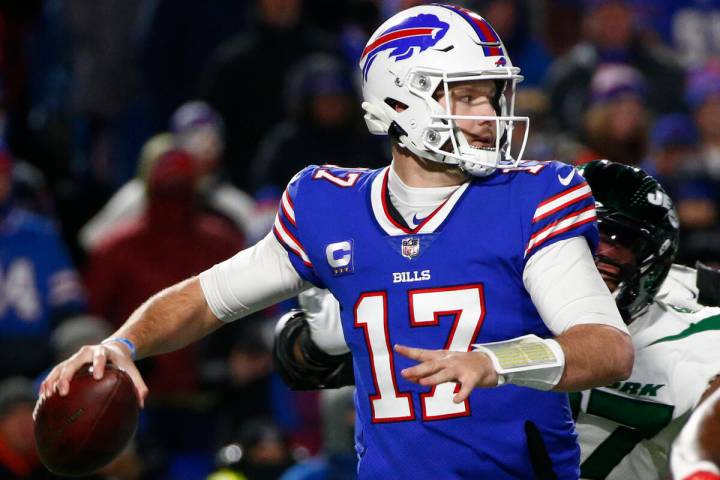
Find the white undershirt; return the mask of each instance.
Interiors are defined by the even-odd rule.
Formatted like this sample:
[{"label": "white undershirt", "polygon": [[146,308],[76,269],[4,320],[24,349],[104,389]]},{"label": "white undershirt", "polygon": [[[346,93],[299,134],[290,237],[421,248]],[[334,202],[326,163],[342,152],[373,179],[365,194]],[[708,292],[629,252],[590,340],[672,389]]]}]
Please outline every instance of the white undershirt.
[{"label": "white undershirt", "polygon": [[[550,245],[536,252],[527,263],[523,273],[524,285],[545,324],[554,335],[559,335],[572,326],[591,323],[609,325],[628,333],[612,297],[597,270],[586,240],[581,237],[573,237]],[[280,301],[295,296],[313,286],[298,275],[289,259],[288,253],[271,233],[255,245],[200,274],[200,282],[208,305],[217,318],[225,322],[232,321],[260,310]],[[388,184],[392,203],[411,226],[417,225],[412,221],[414,214],[421,218],[433,211],[459,187],[415,188],[406,186],[391,169]],[[347,351],[337,308],[327,307],[310,322],[313,340],[327,352],[335,354]]]},{"label": "white undershirt", "polygon": [[422,220],[434,211],[456,191],[459,185],[444,187],[430,187],[420,188],[407,186],[400,178],[391,166],[388,177],[388,188],[390,199],[393,205],[404,219],[409,227],[413,228],[422,222]]}]

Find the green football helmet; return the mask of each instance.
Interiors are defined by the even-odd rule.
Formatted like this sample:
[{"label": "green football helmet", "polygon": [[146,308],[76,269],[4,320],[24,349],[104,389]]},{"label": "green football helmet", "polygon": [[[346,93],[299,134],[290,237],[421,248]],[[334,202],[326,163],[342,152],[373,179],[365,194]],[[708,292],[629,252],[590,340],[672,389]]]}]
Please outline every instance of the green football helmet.
[{"label": "green football helmet", "polygon": [[[645,311],[654,298],[669,271],[677,253],[679,241],[679,222],[671,199],[659,183],[639,168],[603,160],[595,160],[579,168],[589,185],[595,199],[600,235],[604,241],[620,245],[632,251],[635,258],[634,262],[622,264],[604,255],[596,255],[596,263],[604,276],[614,276],[618,286],[613,293],[618,307],[626,322],[630,322]],[[615,266],[612,273],[602,269],[603,264]]]}]

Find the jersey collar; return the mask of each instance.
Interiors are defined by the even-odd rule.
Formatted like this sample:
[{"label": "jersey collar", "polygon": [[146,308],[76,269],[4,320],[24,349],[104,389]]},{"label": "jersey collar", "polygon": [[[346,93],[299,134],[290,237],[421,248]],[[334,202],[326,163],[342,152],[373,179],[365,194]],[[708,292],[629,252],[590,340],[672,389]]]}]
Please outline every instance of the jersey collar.
[{"label": "jersey collar", "polygon": [[370,194],[373,214],[381,229],[387,234],[393,236],[401,236],[413,234],[419,234],[434,233],[446,219],[469,185],[469,181],[460,186],[451,196],[414,228],[410,228],[394,218],[390,211],[389,194],[387,185],[390,166],[383,168],[373,179]]}]

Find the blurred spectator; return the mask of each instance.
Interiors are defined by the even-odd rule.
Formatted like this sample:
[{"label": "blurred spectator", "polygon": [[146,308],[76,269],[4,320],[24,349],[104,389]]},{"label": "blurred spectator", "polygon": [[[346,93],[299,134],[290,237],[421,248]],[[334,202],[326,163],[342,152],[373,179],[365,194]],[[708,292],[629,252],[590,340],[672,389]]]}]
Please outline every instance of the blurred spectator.
[{"label": "blurred spectator", "polygon": [[322,455],[301,463],[291,468],[279,480],[352,480],[357,478],[357,455],[355,451],[354,432],[355,418],[354,395],[354,388],[349,387],[335,390],[325,390],[321,392],[321,408],[323,416],[323,429],[324,445]]},{"label": "blurred spectator", "polygon": [[[223,123],[218,114],[205,102],[191,101],[181,106],[171,118],[170,125],[173,134],[160,134],[148,141],[142,151],[138,173],[135,178],[119,189],[106,205],[82,228],[79,239],[84,248],[90,249],[97,245],[108,232],[123,222],[136,219],[146,209],[145,180],[145,172],[148,159],[157,157],[158,153],[176,147],[188,152],[194,160],[196,173],[199,177],[198,184],[200,205],[203,209],[226,219],[251,241],[257,240],[255,224],[263,220],[256,217],[255,202],[251,197],[222,178],[218,171],[224,147],[224,132]],[[262,236],[268,230],[263,228]]]},{"label": "blurred spectator", "polygon": [[580,165],[599,158],[630,165],[637,164],[645,157],[649,124],[649,115],[645,98],[646,84],[640,73],[632,67],[620,64],[601,65],[593,75],[590,92],[591,104],[585,112],[583,121],[584,133],[583,137],[588,148],[575,159],[575,164]]},{"label": "blurred spectator", "polygon": [[258,155],[253,162],[253,184],[257,188],[269,185],[283,188],[298,171],[310,164],[331,164],[348,167],[359,166],[373,168],[386,164],[388,153],[381,137],[368,138],[359,122],[362,117],[358,110],[359,102],[353,89],[350,73],[345,66],[332,56],[324,54],[313,54],[299,62],[289,75],[286,90],[287,120],[269,131],[260,144]]},{"label": "blurred spectator", "polygon": [[688,78],[686,96],[688,103],[692,109],[700,138],[700,155],[702,172],[708,175],[715,181],[720,181],[720,63],[710,63],[700,70],[691,73]]},{"label": "blurred spectator", "polygon": [[261,417],[271,417],[273,404],[272,391],[274,379],[272,372],[271,341],[272,335],[265,330],[272,329],[273,322],[267,320],[261,313],[224,326],[222,335],[212,337],[203,345],[205,362],[204,376],[207,388],[220,392],[220,402],[216,410],[222,418],[222,424],[218,426],[217,440],[221,442],[229,442],[244,422]]},{"label": "blurred spectator", "polygon": [[658,118],[653,126],[650,137],[650,151],[643,164],[643,168],[660,182],[671,197],[678,200],[678,186],[690,173],[697,162],[697,133],[692,118],[685,114],[675,113]]},{"label": "blurred spectator", "polygon": [[[147,209],[139,218],[119,227],[90,252],[89,264],[86,272],[92,311],[106,318],[115,326],[119,326],[147,297],[232,255],[242,248],[242,238],[235,229],[216,217],[201,213],[196,204],[197,177],[194,160],[185,152],[175,149],[161,150],[155,156],[149,154],[143,167],[147,177]],[[147,410],[150,441],[157,442],[160,449],[192,451],[208,449],[214,425],[208,397],[200,391],[202,365],[199,351],[200,345],[195,345],[140,363],[151,393]]]},{"label": "blurred spectator", "polygon": [[36,398],[36,394],[31,381],[25,378],[16,376],[3,380],[0,384],[0,478],[9,480],[18,479],[38,480],[56,478],[45,469],[40,462],[36,448],[34,439],[32,414]]},{"label": "blurred spectator", "polygon": [[310,29],[302,21],[302,0],[256,0],[257,23],[251,31],[226,42],[214,52],[205,75],[203,92],[209,103],[219,111],[225,122],[227,147],[224,166],[237,186],[245,190],[251,186],[250,172],[252,160],[256,152],[257,145],[271,127],[283,118],[283,87],[287,70],[300,57],[314,51],[335,51],[331,42]]},{"label": "blurred spectator", "polygon": [[30,52],[33,32],[42,10],[42,0],[29,0],[20,2],[0,2],[0,106],[0,135],[7,140],[15,152],[24,157],[36,159],[36,157],[30,135],[28,116],[31,104],[31,93],[32,72],[30,66]]},{"label": "blurred spectator", "polygon": [[156,161],[159,156],[173,148],[175,140],[172,134],[163,133],[151,137],[144,145],[140,153],[136,178],[127,183],[120,188],[100,211],[81,228],[78,239],[82,247],[87,251],[94,249],[106,236],[120,225],[128,221],[135,220],[146,210],[146,177],[149,166]]},{"label": "blurred spectator", "polygon": [[585,0],[585,13],[584,20],[585,40],[554,62],[548,74],[548,83],[551,99],[551,109],[559,128],[578,133],[582,124],[582,113],[589,100],[589,86],[598,66],[607,63],[623,63],[637,69],[647,81],[647,100],[654,113],[669,113],[683,110],[682,96],[684,76],[683,71],[671,52],[661,45],[642,42],[636,31],[634,23],[634,13],[631,0]]},{"label": "blurred spectator", "polygon": [[22,159],[12,156],[4,141],[0,138],[0,164],[11,165],[12,200],[14,206],[36,213],[50,216],[53,212],[53,206],[43,173],[39,169]]},{"label": "blurred spectator", "polygon": [[252,480],[277,480],[293,463],[287,443],[279,429],[275,425],[268,421],[260,419],[255,419],[244,424],[237,433],[235,442],[221,448],[217,455],[217,462],[220,470],[210,475],[207,480],[243,479]]},{"label": "blurred spectator", "polygon": [[[191,154],[197,163],[201,200],[207,209],[230,220],[247,237],[251,237],[257,220],[254,200],[246,193],[225,180],[220,173],[221,161],[225,147],[224,124],[217,112],[204,102],[198,101],[184,103],[174,114],[170,123],[171,131],[176,134],[178,146]],[[255,241],[260,237],[249,239]]]},{"label": "blurred spectator", "polygon": [[[523,88],[518,90],[516,98],[515,115],[532,118],[533,126],[529,133],[522,158],[543,161],[557,158],[555,150],[558,136],[552,127],[549,114],[549,100],[546,94],[540,88]],[[516,154],[522,147],[527,126],[525,122],[517,122],[514,126],[511,151]]]},{"label": "blurred spectator", "polygon": [[353,65],[358,61],[369,37],[380,22],[380,13],[378,3],[372,0],[349,0],[347,8],[343,9],[344,20],[342,26],[339,42],[343,56],[349,65]]},{"label": "blurred spectator", "polygon": [[200,6],[196,0],[156,0],[144,19],[140,55],[144,84],[152,102],[157,129],[163,129],[171,115],[179,106],[200,94],[200,77],[207,61],[214,49],[224,41],[241,32],[247,27],[247,16],[248,2],[236,0],[216,0],[205,2]]},{"label": "blurred spectator", "polygon": [[85,310],[85,300],[84,291],[53,224],[46,218],[22,209],[14,203],[12,177],[13,163],[8,151],[0,150],[0,378],[15,375],[35,376],[45,369],[52,359],[49,341],[51,330],[62,320]]},{"label": "blurred spectator", "polygon": [[547,70],[551,63],[552,59],[541,38],[536,35],[530,17],[532,12],[528,0],[493,0],[489,1],[478,2],[479,12],[493,27],[498,33],[515,65],[521,65],[524,78],[522,84],[524,88],[538,86],[544,79]]},{"label": "blurred spectator", "polygon": [[554,58],[565,54],[581,41],[583,35],[582,26],[584,13],[583,8],[583,3],[576,0],[546,0],[539,2],[532,2],[531,5],[534,9],[533,21],[541,24],[540,31],[547,47]]},{"label": "blurred spectator", "polygon": [[74,69],[73,104],[85,133],[78,153],[85,157],[81,161],[97,180],[113,185],[120,185],[132,175],[137,154],[142,144],[150,135],[151,127],[146,108],[140,100],[140,83],[137,53],[137,39],[139,24],[143,10],[151,0],[65,0],[64,5],[67,24],[72,37]]},{"label": "blurred spectator", "polygon": [[97,344],[110,336],[113,331],[113,327],[106,321],[102,318],[90,315],[81,315],[68,320],[64,322],[52,332],[51,341],[55,355],[55,364],[60,362],[68,358],[83,346]]},{"label": "blurred spectator", "polygon": [[383,20],[388,18],[392,16],[402,10],[427,3],[427,0],[378,0],[381,5],[381,11]]},{"label": "blurred spectator", "polygon": [[[96,473],[98,480],[140,480],[143,476],[143,464],[136,449],[135,441],[132,441],[125,450],[118,455],[115,459]],[[91,480],[87,478],[84,480]]]},{"label": "blurred spectator", "polygon": [[667,18],[669,33],[668,37],[683,64],[688,68],[699,68],[712,58],[720,58],[720,29],[718,25],[720,21],[720,1],[716,0],[654,0],[647,0],[656,10],[660,4],[665,7],[665,16],[660,19]]},{"label": "blurred spectator", "polygon": [[[92,311],[108,319],[112,324],[119,326],[145,298],[162,289],[233,255],[242,247],[242,239],[236,232],[217,219],[200,213],[195,204],[196,175],[193,161],[189,155],[179,150],[170,150],[160,154],[149,167],[147,185],[148,209],[140,218],[119,228],[92,251],[87,273]],[[187,348],[158,358],[153,364],[152,372],[146,376],[149,387],[157,397],[174,393],[193,392],[196,388],[198,367],[193,348]]]},{"label": "blurred spectator", "polygon": [[718,191],[715,185],[705,179],[700,178],[684,182],[678,189],[677,194],[677,205],[678,217],[684,230],[697,230],[708,229],[714,226],[718,219]]},{"label": "blurred spectator", "polygon": [[684,183],[678,190],[676,205],[681,226],[680,233],[680,248],[678,254],[678,262],[689,264],[699,261],[720,268],[720,229],[718,223],[720,217],[718,188],[716,184],[705,178],[696,178]]}]

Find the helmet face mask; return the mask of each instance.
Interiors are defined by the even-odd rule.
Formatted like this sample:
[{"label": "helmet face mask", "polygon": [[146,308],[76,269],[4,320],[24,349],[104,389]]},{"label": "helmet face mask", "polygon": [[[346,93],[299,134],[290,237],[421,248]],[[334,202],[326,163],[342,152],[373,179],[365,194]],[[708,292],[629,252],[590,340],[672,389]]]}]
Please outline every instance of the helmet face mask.
[{"label": "helmet face mask", "polygon": [[[517,67],[513,67],[498,36],[486,21],[476,14],[456,7],[433,5],[412,8],[401,12],[384,23],[370,39],[361,59],[365,116],[371,134],[391,134],[400,146],[425,159],[458,166],[471,175],[488,175],[501,166],[516,166],[521,159],[528,133],[527,127],[520,151],[514,157],[509,150],[515,122],[529,123],[529,118],[514,116],[514,97],[516,85],[522,78]],[[487,80],[496,81],[500,94],[494,99],[495,115],[458,115],[447,101],[448,109],[436,100],[436,94],[443,91],[445,99],[449,99],[454,85],[463,82],[477,82]],[[495,145],[479,148],[470,145],[458,122],[494,122]]]}]

